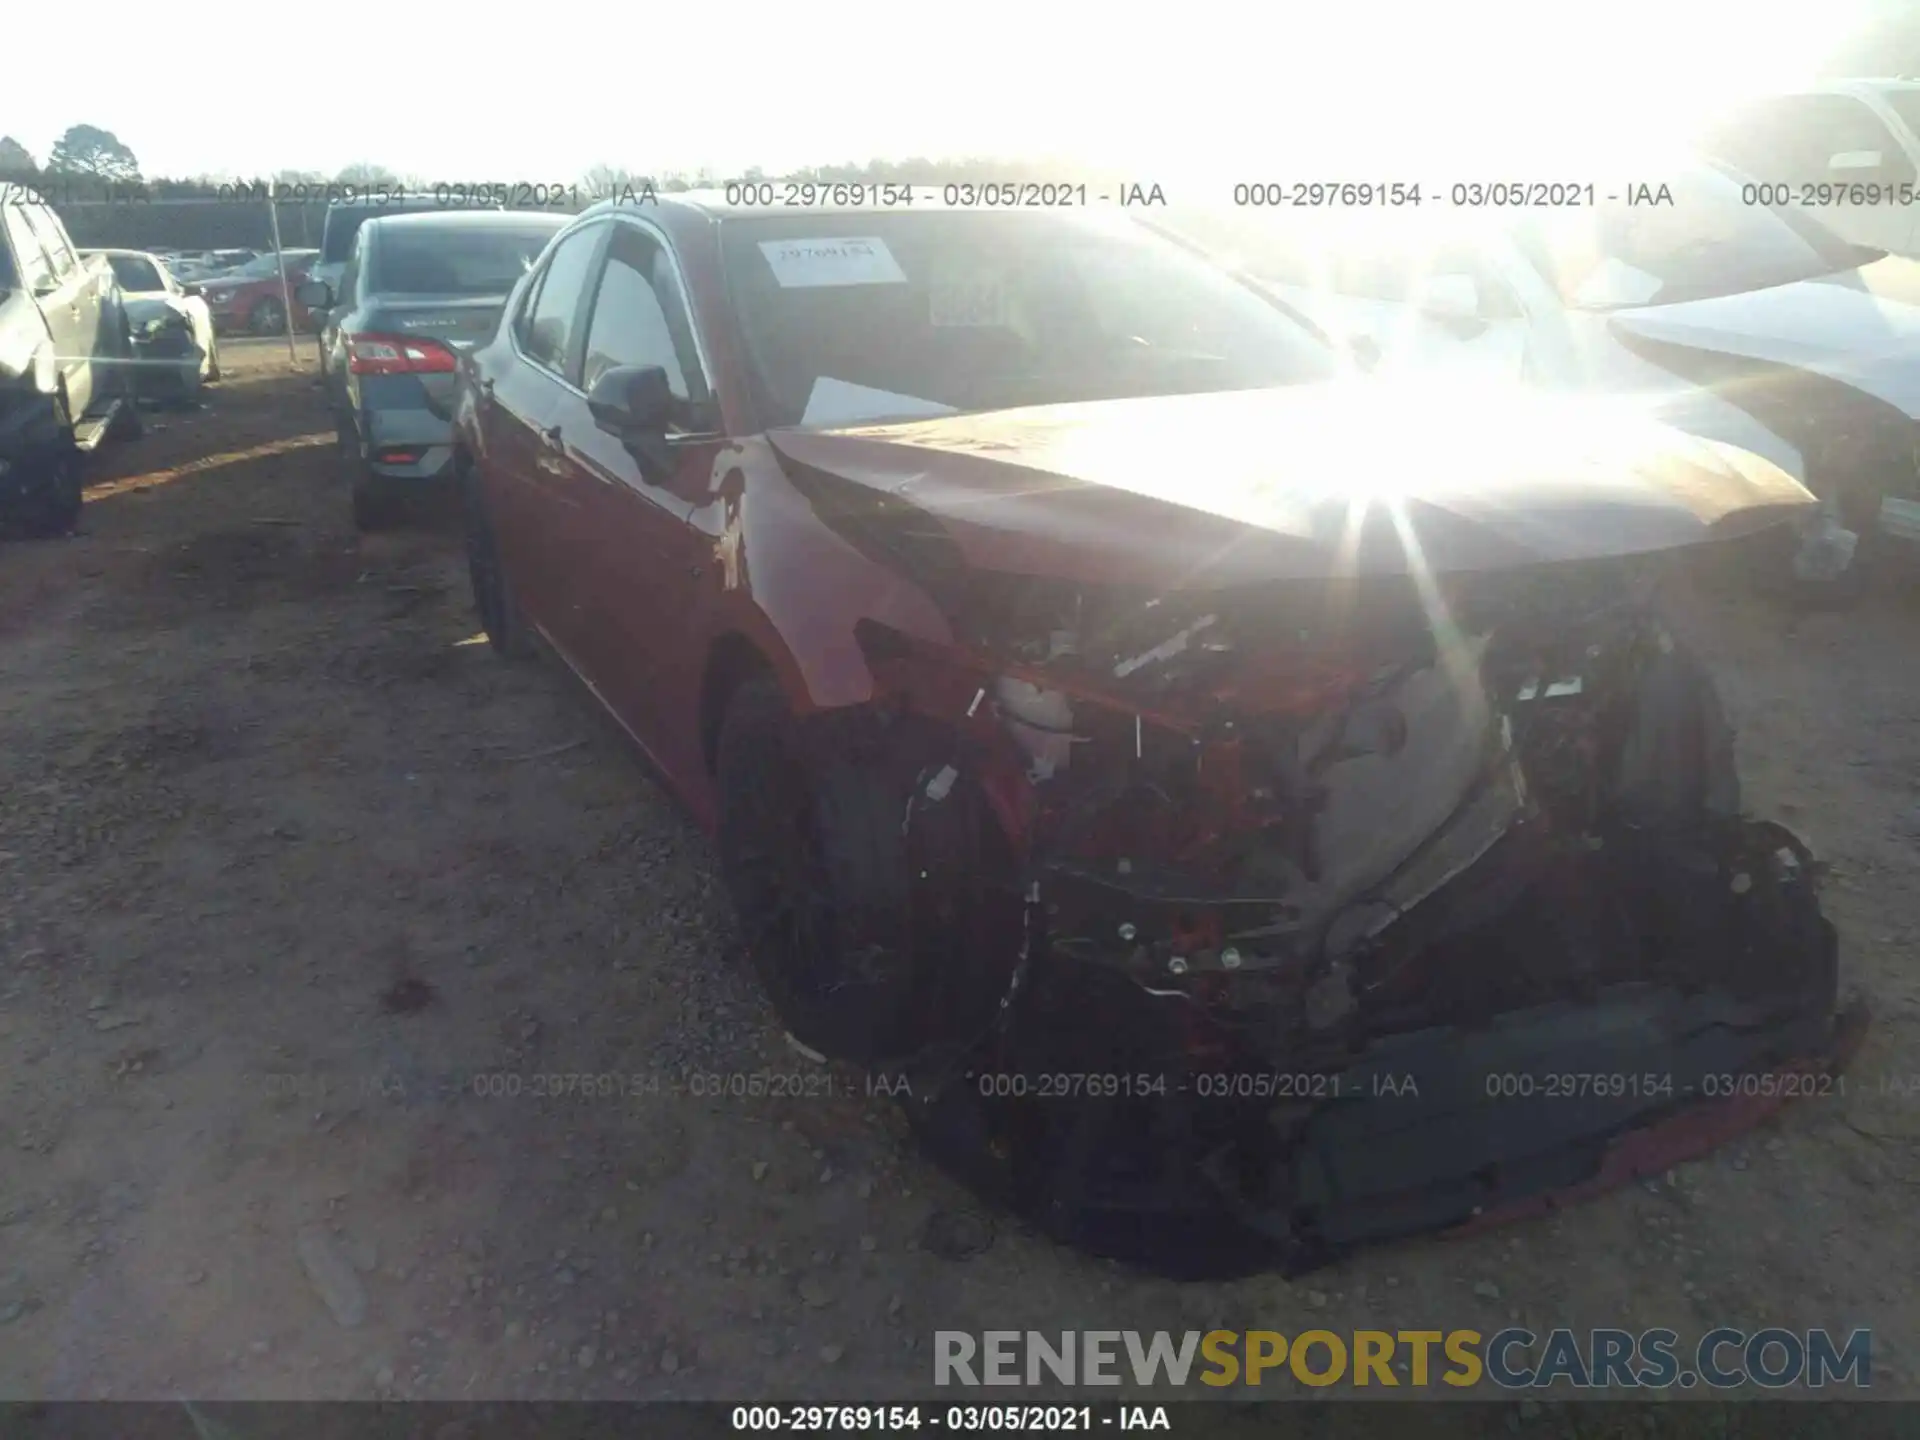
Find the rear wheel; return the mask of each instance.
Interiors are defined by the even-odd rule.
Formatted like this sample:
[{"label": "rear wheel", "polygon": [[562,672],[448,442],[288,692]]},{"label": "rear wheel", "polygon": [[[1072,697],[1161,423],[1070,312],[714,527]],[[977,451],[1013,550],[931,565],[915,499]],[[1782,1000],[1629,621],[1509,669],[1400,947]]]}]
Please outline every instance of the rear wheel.
[{"label": "rear wheel", "polygon": [[248,327],[253,334],[263,336],[278,333],[284,328],[285,312],[281,302],[276,298],[269,296],[256,304],[248,318]]},{"label": "rear wheel", "polygon": [[531,633],[518,606],[501,564],[497,543],[477,477],[468,470],[460,479],[467,551],[474,606],[489,641],[496,653],[517,658],[529,657],[534,651]]}]

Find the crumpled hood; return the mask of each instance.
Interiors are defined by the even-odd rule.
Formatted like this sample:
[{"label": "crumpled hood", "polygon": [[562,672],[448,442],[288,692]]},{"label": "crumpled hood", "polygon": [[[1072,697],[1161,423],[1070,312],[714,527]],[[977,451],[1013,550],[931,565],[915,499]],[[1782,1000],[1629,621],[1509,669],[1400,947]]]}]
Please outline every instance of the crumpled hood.
[{"label": "crumpled hood", "polygon": [[1674,304],[1637,307],[1610,312],[1609,324],[1623,335],[1796,367],[1838,380],[1920,419],[1920,263],[1891,257],[1859,269],[1760,290]]},{"label": "crumpled hood", "polygon": [[169,297],[162,296],[123,296],[123,305],[129,320],[135,324],[175,314],[184,320],[189,318],[189,312]]},{"label": "crumpled hood", "polygon": [[1476,570],[1667,550],[1762,527],[1815,504],[1812,494],[1779,467],[1755,455],[1656,423],[1616,400],[1546,395],[1508,386],[1451,386],[1431,378],[1407,384],[1347,380],[1312,386],[1037,407],[829,431],[776,430],[768,436],[795,481],[829,517],[849,505],[849,484],[869,497],[871,515],[932,515],[968,565],[989,570],[1180,587],[1363,573]]}]

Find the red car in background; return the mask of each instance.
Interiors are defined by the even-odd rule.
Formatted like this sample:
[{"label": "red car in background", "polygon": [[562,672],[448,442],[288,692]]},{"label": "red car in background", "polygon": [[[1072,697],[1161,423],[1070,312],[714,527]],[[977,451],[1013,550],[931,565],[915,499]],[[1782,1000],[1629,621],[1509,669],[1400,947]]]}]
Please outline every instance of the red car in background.
[{"label": "red car in background", "polygon": [[[282,251],[279,257],[270,251],[227,273],[205,280],[201,287],[218,332],[227,333],[238,331],[262,335],[277,334],[284,329],[287,303],[291,297],[294,322],[303,330],[314,329],[312,315],[291,293],[307,275],[319,252],[312,249]],[[282,255],[286,264],[286,288],[283,294],[279,266]]]}]

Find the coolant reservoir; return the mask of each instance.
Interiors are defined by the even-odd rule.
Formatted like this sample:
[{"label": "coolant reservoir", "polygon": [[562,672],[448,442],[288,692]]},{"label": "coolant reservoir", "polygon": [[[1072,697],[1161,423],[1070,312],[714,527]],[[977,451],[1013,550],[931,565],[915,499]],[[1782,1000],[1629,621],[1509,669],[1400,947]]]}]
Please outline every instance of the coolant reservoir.
[{"label": "coolant reservoir", "polygon": [[1448,822],[1467,795],[1488,772],[1499,720],[1481,681],[1481,659],[1487,638],[1466,639],[1461,647],[1427,669],[1412,674],[1383,698],[1404,720],[1404,737],[1396,747],[1340,760],[1323,772],[1326,799],[1314,829],[1323,884],[1331,896],[1346,898],[1378,884]]}]

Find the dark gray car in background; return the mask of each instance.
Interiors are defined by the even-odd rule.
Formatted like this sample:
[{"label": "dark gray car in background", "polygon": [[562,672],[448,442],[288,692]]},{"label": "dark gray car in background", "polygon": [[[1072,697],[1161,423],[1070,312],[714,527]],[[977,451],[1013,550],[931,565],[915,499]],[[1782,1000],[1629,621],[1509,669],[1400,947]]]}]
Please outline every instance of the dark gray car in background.
[{"label": "dark gray car in background", "polygon": [[[443,201],[436,195],[377,192],[365,197],[333,201],[326,210],[318,254],[308,268],[308,278],[325,282],[338,292],[340,281],[353,250],[359,228],[372,218],[419,213],[447,213],[450,209],[462,212],[472,209],[504,209],[498,202],[471,203]],[[327,345],[323,319],[318,326],[320,351],[323,364]]]},{"label": "dark gray car in background", "polygon": [[507,295],[571,216],[539,211],[441,211],[376,217],[361,225],[338,285],[311,278],[298,289],[301,302],[323,316],[323,382],[352,484],[354,522],[364,531],[392,524],[407,499],[430,492],[450,474],[453,400],[459,352],[492,336]]}]

